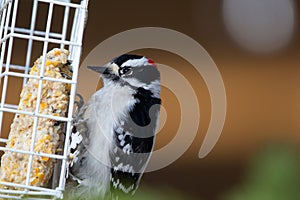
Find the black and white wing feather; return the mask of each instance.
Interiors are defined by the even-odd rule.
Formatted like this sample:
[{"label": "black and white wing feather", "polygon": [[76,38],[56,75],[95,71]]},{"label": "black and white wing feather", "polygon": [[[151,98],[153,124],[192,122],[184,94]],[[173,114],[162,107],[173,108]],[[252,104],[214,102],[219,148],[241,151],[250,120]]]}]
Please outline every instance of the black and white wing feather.
[{"label": "black and white wing feather", "polygon": [[153,94],[148,90],[138,87],[137,92],[134,96],[136,102],[128,115],[128,117],[117,126],[114,131],[114,140],[116,145],[111,154],[111,161],[112,165],[111,170],[111,187],[112,195],[116,195],[124,193],[133,195],[138,186],[140,180],[148,161],[153,148],[159,112],[159,106],[161,102],[160,98],[153,97]]}]

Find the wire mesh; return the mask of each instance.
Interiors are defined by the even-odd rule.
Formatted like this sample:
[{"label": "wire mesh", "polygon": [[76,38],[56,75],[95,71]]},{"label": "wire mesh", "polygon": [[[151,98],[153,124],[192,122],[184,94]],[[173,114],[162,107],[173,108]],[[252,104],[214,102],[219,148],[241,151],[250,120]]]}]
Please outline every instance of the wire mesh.
[{"label": "wire mesh", "polygon": [[[51,199],[62,198],[66,180],[68,163],[68,149],[73,110],[76,92],[77,81],[81,52],[83,34],[87,12],[88,0],[0,0],[0,85],[1,94],[0,109],[0,155],[7,151],[23,154],[29,156],[29,160],[27,168],[26,183],[22,184],[0,181],[0,185],[16,188],[14,189],[0,189],[0,198],[19,199],[26,197],[32,199]],[[40,118],[44,118],[51,119],[65,123],[65,133],[62,154],[47,154],[34,151],[35,138],[37,130],[37,123]],[[40,106],[43,80],[57,82],[63,82],[71,85],[67,115],[63,117],[42,114],[39,112]],[[30,151],[28,151],[6,147],[8,135],[13,118],[15,114],[21,114],[34,117],[34,123],[30,147]],[[70,51],[68,59],[72,61],[72,68],[73,74],[71,80],[51,78],[44,76],[44,68],[46,60],[46,53],[53,48],[64,48]],[[32,186],[29,179],[34,156],[44,156],[56,160],[57,162],[52,178],[52,183],[47,187],[42,187]],[[34,112],[30,112],[18,109],[19,96],[21,88],[25,85],[29,78],[38,80],[39,83],[36,104]],[[43,57],[39,76],[29,74],[32,64],[41,54]]]}]

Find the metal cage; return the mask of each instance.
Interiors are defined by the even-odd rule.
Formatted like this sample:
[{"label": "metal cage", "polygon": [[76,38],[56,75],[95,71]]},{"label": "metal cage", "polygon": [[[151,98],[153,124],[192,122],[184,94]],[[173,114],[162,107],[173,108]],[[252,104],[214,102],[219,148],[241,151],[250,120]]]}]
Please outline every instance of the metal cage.
[{"label": "metal cage", "polygon": [[[0,189],[0,198],[19,199],[25,198],[36,199],[53,199],[62,198],[66,180],[68,163],[68,149],[74,102],[76,93],[77,80],[82,46],[82,40],[87,12],[88,0],[0,0],[0,39],[1,43],[0,56],[0,85],[1,89],[0,116],[0,152],[9,151],[29,155],[27,179],[26,184],[19,184],[8,182],[0,182],[1,185],[17,188],[15,189]],[[30,68],[34,60],[41,55],[43,56],[42,70],[45,63],[47,51],[53,48],[64,48],[70,50],[70,55],[68,59],[72,60],[72,65],[73,75],[71,80],[63,80],[66,83],[71,84],[68,112],[66,117],[58,117],[40,114],[37,108],[35,112],[26,112],[18,109],[17,105],[19,93],[17,88],[22,88],[29,78],[34,78],[40,81],[47,80],[47,77],[39,76],[33,76],[29,74]],[[65,123],[65,138],[62,153],[58,154],[46,155],[49,157],[57,160],[55,176],[52,177],[52,184],[48,187],[43,187],[31,186],[28,181],[31,169],[31,163],[34,156],[40,156],[44,154],[32,151],[24,151],[5,147],[12,118],[16,114],[22,114],[34,117],[36,122],[40,117],[61,121]],[[41,93],[41,83],[38,89],[36,107],[40,107]],[[31,145],[34,145],[34,140],[35,133],[33,133]],[[62,79],[52,79],[48,81],[62,81]],[[33,132],[37,127],[37,123],[34,123]]]}]

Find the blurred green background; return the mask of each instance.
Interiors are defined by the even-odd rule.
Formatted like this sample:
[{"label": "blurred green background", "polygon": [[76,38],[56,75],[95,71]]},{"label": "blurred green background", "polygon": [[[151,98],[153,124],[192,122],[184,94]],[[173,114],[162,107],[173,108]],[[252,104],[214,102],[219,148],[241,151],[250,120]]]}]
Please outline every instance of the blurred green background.
[{"label": "blurred green background", "polygon": [[[233,185],[226,191],[220,194],[217,194],[215,199],[222,200],[296,200],[300,198],[299,186],[300,184],[300,175],[299,171],[300,167],[299,146],[288,144],[270,144],[259,151],[251,158],[246,166],[241,179],[237,184]],[[198,196],[192,196],[188,194],[179,192],[181,190],[171,190],[166,187],[158,191],[143,189],[139,191],[134,199],[186,199],[212,199],[209,197],[204,198],[201,194]],[[197,181],[194,181],[186,184],[197,184]]]},{"label": "blurred green background", "polygon": [[[215,199],[222,200],[295,200],[299,199],[300,191],[299,193],[300,177],[299,169],[300,167],[299,146],[287,144],[271,144],[256,153],[254,157],[250,159],[243,173],[243,178],[235,186],[230,186],[228,190],[222,193],[218,193]],[[127,200],[131,199],[138,200],[151,200],[155,199],[164,200],[199,200],[210,199],[210,197],[204,198],[201,194],[197,196],[186,193],[179,189],[176,190],[170,186],[156,187],[143,184],[134,197],[120,196],[120,199]],[[185,184],[197,184],[197,180]],[[66,199],[77,199],[75,198],[66,196]],[[99,199],[97,196],[95,199]]]}]

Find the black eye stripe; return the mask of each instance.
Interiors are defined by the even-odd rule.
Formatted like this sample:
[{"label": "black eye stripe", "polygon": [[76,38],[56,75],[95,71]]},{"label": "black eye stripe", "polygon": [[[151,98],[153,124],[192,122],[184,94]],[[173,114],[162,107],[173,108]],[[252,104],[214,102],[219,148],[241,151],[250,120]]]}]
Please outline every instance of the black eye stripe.
[{"label": "black eye stripe", "polygon": [[132,68],[128,66],[126,66],[119,69],[119,74],[122,75],[127,73],[132,70]]}]

